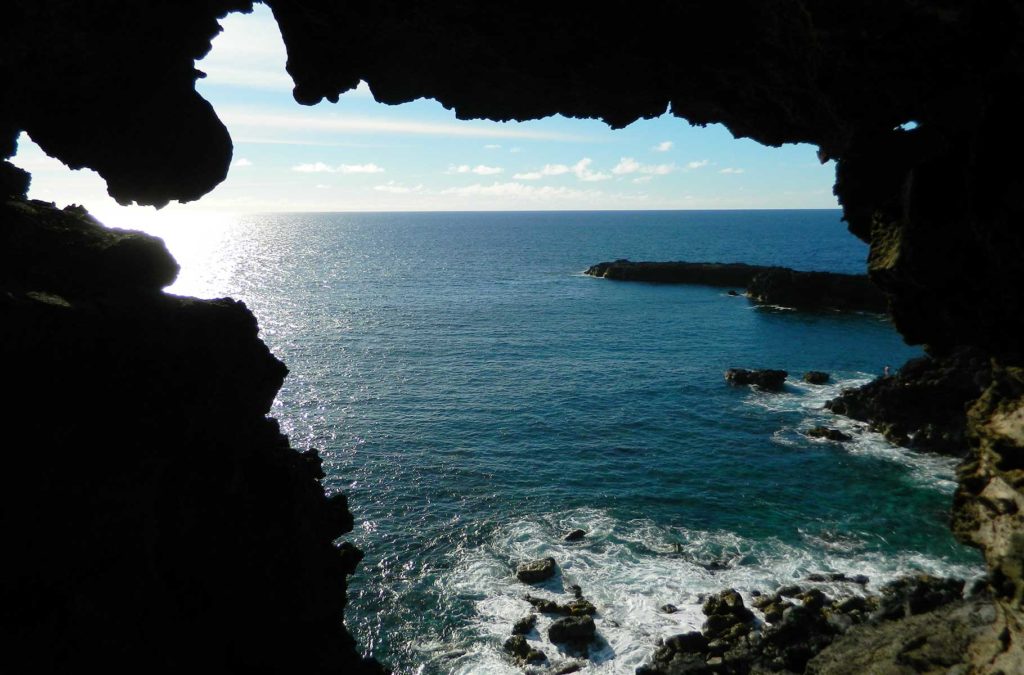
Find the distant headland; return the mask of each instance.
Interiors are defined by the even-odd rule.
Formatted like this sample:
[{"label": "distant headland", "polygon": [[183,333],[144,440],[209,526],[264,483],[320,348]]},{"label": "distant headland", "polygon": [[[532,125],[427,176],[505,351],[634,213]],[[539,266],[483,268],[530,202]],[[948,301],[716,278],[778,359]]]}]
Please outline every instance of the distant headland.
[{"label": "distant headland", "polygon": [[621,281],[637,281],[653,283],[688,284],[745,288],[747,297],[759,303],[806,309],[829,309],[886,313],[888,302],[886,295],[871,282],[867,275],[798,271],[784,267],[751,265],[742,263],[675,262],[634,262],[624,259],[596,264],[585,270],[587,275]]}]

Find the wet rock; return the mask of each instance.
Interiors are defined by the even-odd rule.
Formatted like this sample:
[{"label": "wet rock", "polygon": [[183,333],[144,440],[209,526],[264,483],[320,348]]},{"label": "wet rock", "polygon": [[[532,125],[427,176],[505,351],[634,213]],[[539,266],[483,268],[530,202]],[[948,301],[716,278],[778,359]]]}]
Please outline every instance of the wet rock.
[{"label": "wet rock", "polygon": [[794,597],[798,595],[804,591],[800,586],[794,585],[789,585],[780,588],[777,592],[778,595],[788,597]]},{"label": "wet rock", "polygon": [[829,601],[826,595],[817,589],[811,589],[801,594],[796,598],[801,601],[801,602],[804,607],[812,610],[820,609]]},{"label": "wet rock", "polygon": [[548,637],[552,642],[562,644],[584,644],[593,640],[596,634],[596,627],[592,618],[586,616],[569,616],[554,621],[548,629]]},{"label": "wet rock", "polygon": [[589,601],[583,598],[577,598],[566,604],[561,604],[556,601],[531,595],[527,595],[523,598],[540,612],[545,614],[549,614],[569,616],[579,616],[596,614],[596,607]]},{"label": "wet rock", "polygon": [[707,599],[704,604],[702,610],[707,618],[704,625],[704,634],[710,639],[726,637],[736,637],[747,633],[754,618],[753,613],[744,606],[742,598],[734,589],[728,589]]},{"label": "wet rock", "polygon": [[914,576],[901,578],[887,584],[881,588],[880,606],[876,612],[877,618],[893,619],[925,613],[962,598],[965,581],[961,579],[932,577],[931,575],[922,574]]},{"label": "wet rock", "polygon": [[845,582],[852,583],[864,586],[870,581],[869,577],[861,574],[849,576],[844,573],[814,573],[806,576],[807,581],[822,583],[827,582]]},{"label": "wet rock", "polygon": [[675,652],[692,653],[707,653],[710,641],[701,633],[695,631],[682,634],[678,634],[665,639],[663,645]]},{"label": "wet rock", "polygon": [[816,438],[825,439],[836,442],[844,442],[852,440],[851,436],[837,429],[821,426],[817,426],[806,430],[804,434],[811,438]]},{"label": "wet rock", "polygon": [[525,635],[534,629],[538,617],[534,614],[530,614],[517,620],[513,626],[512,631],[513,635]]},{"label": "wet rock", "polygon": [[503,646],[505,651],[522,663],[533,664],[542,662],[546,660],[546,655],[542,652],[532,647],[526,639],[521,635],[514,635],[505,641]]},{"label": "wet rock", "polygon": [[570,590],[576,599],[583,599],[582,588],[577,584],[573,584],[570,586]]},{"label": "wet rock", "polygon": [[770,369],[750,370],[739,368],[729,368],[724,375],[727,382],[733,385],[753,385],[767,391],[782,391],[787,375],[787,371]]},{"label": "wet rock", "polygon": [[668,614],[672,614],[678,612],[678,607],[674,605],[669,603],[663,605],[659,608],[661,612]]},{"label": "wet rock", "polygon": [[540,559],[526,562],[519,564],[516,570],[516,576],[521,582],[532,584],[544,581],[553,577],[557,568],[556,561],[551,556]]},{"label": "wet rock", "polygon": [[736,297],[740,295],[737,291],[733,290],[729,290],[727,293],[729,296]]},{"label": "wet rock", "polygon": [[807,383],[818,385],[820,385],[828,383],[830,379],[830,374],[822,371],[809,371],[804,373],[802,380]]},{"label": "wet rock", "polygon": [[868,423],[872,429],[881,433],[892,443],[917,450],[960,457],[965,455],[968,448],[966,411],[971,402],[979,398],[992,379],[990,359],[976,349],[962,348],[940,358],[927,356],[909,361],[895,374],[878,378],[859,388],[845,390],[837,397],[826,403],[826,408],[835,413]]},{"label": "wet rock", "polygon": [[585,530],[581,529],[575,529],[567,533],[562,539],[567,542],[575,542],[583,540],[587,534]]}]

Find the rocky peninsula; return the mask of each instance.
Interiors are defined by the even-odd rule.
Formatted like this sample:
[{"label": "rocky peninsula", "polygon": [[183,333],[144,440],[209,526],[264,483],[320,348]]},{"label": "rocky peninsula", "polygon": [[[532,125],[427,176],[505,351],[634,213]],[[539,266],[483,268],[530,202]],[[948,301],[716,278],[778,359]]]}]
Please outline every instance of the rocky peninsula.
[{"label": "rocky peninsula", "polygon": [[590,276],[621,281],[635,281],[672,284],[691,284],[738,288],[745,288],[747,297],[758,303],[805,309],[828,309],[882,313],[886,311],[888,301],[885,294],[865,275],[797,271],[786,267],[749,265],[743,263],[673,262],[637,262],[622,259],[611,262],[602,262],[588,268],[585,273]]}]

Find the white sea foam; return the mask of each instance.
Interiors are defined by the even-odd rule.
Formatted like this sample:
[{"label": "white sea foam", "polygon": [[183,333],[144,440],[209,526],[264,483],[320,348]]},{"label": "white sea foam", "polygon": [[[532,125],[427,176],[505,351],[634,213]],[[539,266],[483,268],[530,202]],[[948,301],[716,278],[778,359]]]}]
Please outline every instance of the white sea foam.
[{"label": "white sea foam", "polygon": [[[970,578],[979,574],[977,569],[920,554],[863,552],[862,542],[820,533],[804,535],[806,545],[790,545],[774,539],[755,541],[727,532],[711,532],[659,525],[647,520],[619,521],[603,510],[580,509],[569,512],[519,520],[498,529],[488,545],[459,553],[451,571],[439,580],[439,592],[472,600],[476,615],[461,644],[438,645],[435,655],[453,673],[514,673],[521,672],[500,649],[514,622],[531,611],[523,595],[528,593],[568,603],[570,584],[577,584],[600,611],[595,618],[601,646],[591,652],[588,673],[631,673],[649,658],[659,638],[701,628],[704,618],[700,608],[705,595],[735,587],[749,604],[753,590],[770,591],[786,584],[803,581],[810,573],[837,572],[870,576],[869,589],[916,570],[938,575]],[[558,561],[560,573],[548,583],[532,587],[518,582],[512,573],[516,562],[551,555]],[[572,660],[545,638],[553,618],[539,615],[536,632],[527,639],[547,654],[552,663]],[[861,587],[848,582],[813,584],[835,598],[864,592]],[[589,531],[582,543],[565,543],[561,536],[578,526]],[[658,609],[669,602],[680,610],[670,615]],[[449,652],[456,648],[468,651],[452,659]]]},{"label": "white sea foam", "polygon": [[[879,433],[871,431],[866,424],[831,412],[824,408],[825,402],[836,397],[845,389],[861,386],[871,381],[871,377],[865,373],[823,385],[813,385],[799,381],[787,380],[785,392],[765,392],[752,389],[746,400],[748,404],[779,413],[801,413],[805,417],[795,426],[782,425],[772,436],[774,442],[791,447],[810,444],[830,445],[853,455],[873,457],[893,462],[905,468],[913,479],[920,484],[951,495],[956,486],[955,471],[958,459],[914,451],[891,444]],[[810,439],[802,433],[815,426],[826,426],[837,429],[851,436],[853,441],[836,444],[824,439]]]}]

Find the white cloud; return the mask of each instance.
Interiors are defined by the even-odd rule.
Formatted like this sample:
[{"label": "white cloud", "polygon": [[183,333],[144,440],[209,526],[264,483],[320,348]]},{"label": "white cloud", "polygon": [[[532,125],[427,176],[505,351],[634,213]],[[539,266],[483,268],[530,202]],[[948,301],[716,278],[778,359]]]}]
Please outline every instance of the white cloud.
[{"label": "white cloud", "polygon": [[265,113],[253,112],[249,109],[225,107],[217,110],[220,118],[235,134],[243,134],[254,129],[274,129],[313,133],[377,133],[427,135],[453,137],[499,138],[572,141],[579,142],[593,140],[584,136],[511,127],[496,122],[480,123],[437,123],[412,120],[389,120],[378,117],[356,117],[326,116],[322,108],[300,113]]},{"label": "white cloud", "polygon": [[745,172],[745,169],[740,168],[726,167],[728,168],[721,169],[718,173],[725,174],[741,174]]},{"label": "white cloud", "polygon": [[701,168],[707,166],[710,162],[706,159],[701,160],[693,161],[687,163],[686,168],[688,170],[693,170]]},{"label": "white cloud", "polygon": [[500,183],[496,182],[490,185],[476,184],[468,186],[448,188],[440,192],[440,194],[462,197],[501,197],[538,200],[569,199],[600,196],[602,192],[591,190],[579,190],[562,187],[527,185],[516,182],[510,182]]},{"label": "white cloud", "polygon": [[580,180],[587,182],[607,180],[613,177],[609,174],[592,170],[591,166],[593,162],[591,158],[583,158],[573,165],[559,164],[546,164],[541,170],[515,174],[514,178],[521,180],[538,180],[546,176],[557,176],[572,173]]},{"label": "white cloud", "polygon": [[373,188],[374,190],[391,194],[402,194],[415,193],[423,191],[423,185],[419,184],[413,187],[410,187],[399,184],[394,181],[390,181],[386,184],[378,185]]},{"label": "white cloud", "polygon": [[653,176],[649,175],[645,175],[632,179],[632,182],[638,184],[646,183],[652,180]]},{"label": "white cloud", "polygon": [[232,163],[232,168],[240,168],[252,166],[252,162],[246,158],[240,158]]},{"label": "white cloud", "polygon": [[490,150],[494,150],[501,149],[502,146],[499,144],[486,144],[485,146],[484,144],[484,149]]},{"label": "white cloud", "polygon": [[616,175],[623,175],[637,173],[652,175],[665,175],[675,170],[675,164],[644,165],[629,157],[623,157],[620,161],[611,171]]},{"label": "white cloud", "polygon": [[653,151],[658,152],[666,152],[670,150],[673,146],[673,141],[663,141],[652,148]]},{"label": "white cloud", "polygon": [[445,173],[450,174],[459,174],[472,173],[478,175],[494,175],[502,173],[504,169],[500,167],[494,167],[483,165],[478,165],[474,167],[463,165],[450,165],[448,169]]},{"label": "white cloud", "polygon": [[330,173],[353,174],[364,174],[383,173],[385,169],[373,163],[361,164],[344,164],[336,166],[328,165],[322,162],[316,162],[297,165],[292,167],[293,171],[304,173]]},{"label": "white cloud", "polygon": [[617,175],[621,175],[635,172],[639,170],[642,165],[632,158],[621,158],[619,163],[612,169],[612,172]]}]

